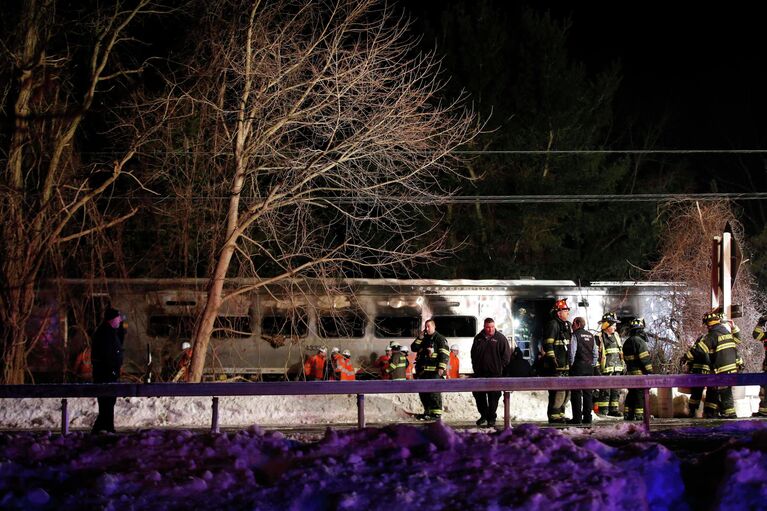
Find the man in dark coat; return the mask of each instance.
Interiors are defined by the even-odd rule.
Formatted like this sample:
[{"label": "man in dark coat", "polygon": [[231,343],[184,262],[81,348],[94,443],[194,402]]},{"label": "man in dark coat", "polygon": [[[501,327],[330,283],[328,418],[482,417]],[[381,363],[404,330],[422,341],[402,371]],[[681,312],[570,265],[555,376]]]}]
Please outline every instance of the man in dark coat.
[{"label": "man in dark coat", "polygon": [[[567,353],[572,334],[572,326],[568,320],[570,308],[568,306],[565,298],[556,301],[552,310],[552,318],[546,327],[543,345],[542,376],[567,376],[569,372],[568,354]],[[559,390],[550,390],[547,411],[548,423],[565,423],[565,409],[570,397],[569,391]]]},{"label": "man in dark coat", "polygon": [[[92,342],[93,383],[112,383],[118,381],[123,359],[123,344],[124,334],[121,330],[122,319],[118,310],[109,307],[105,312],[103,321],[94,334]],[[92,432],[115,432],[114,425],[114,408],[116,401],[116,397],[97,397],[99,413],[93,427]]]},{"label": "man in dark coat", "polygon": [[[586,330],[586,320],[581,317],[576,317],[572,324],[573,332],[569,352],[570,376],[592,376],[598,372],[599,350],[594,336]],[[591,424],[593,404],[591,389],[571,390],[571,401],[573,417],[570,423],[575,424]]]},{"label": "man in dark coat", "polygon": [[[504,369],[511,359],[511,348],[506,337],[496,330],[494,320],[487,317],[484,321],[484,328],[474,338],[471,350],[471,355],[474,377],[485,378],[503,376]],[[479,426],[495,426],[498,402],[501,395],[501,391],[488,391],[486,392],[473,392],[480,418],[475,422]]]}]

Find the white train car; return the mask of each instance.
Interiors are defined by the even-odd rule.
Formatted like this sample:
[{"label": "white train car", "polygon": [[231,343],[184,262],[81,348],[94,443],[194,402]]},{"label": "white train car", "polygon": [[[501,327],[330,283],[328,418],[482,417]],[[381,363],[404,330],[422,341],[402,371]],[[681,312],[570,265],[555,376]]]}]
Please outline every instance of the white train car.
[{"label": "white train car", "polygon": [[[568,280],[440,280],[352,279],[337,281],[296,282],[258,289],[224,300],[207,353],[205,373],[207,379],[241,376],[249,379],[272,378],[301,378],[304,359],[322,346],[351,350],[355,367],[366,369],[393,341],[409,346],[428,318],[435,319],[438,331],[461,350],[461,373],[472,374],[470,348],[474,336],[482,329],[484,318],[493,317],[497,328],[532,361],[541,343],[554,301],[566,297],[571,309],[570,319],[584,316],[590,329],[596,329],[604,311],[615,311],[624,322],[643,315],[649,325],[665,323],[661,320],[670,314],[668,297],[678,288],[667,283],[603,282],[582,286]],[[67,362],[81,348],[104,307],[111,305],[125,313],[128,331],[125,343],[125,372],[138,378],[147,371],[147,359],[150,352],[155,379],[163,379],[163,369],[180,350],[181,343],[190,340],[196,319],[205,299],[205,279],[130,279],[109,281],[96,285],[89,281],[65,281],[66,299],[57,294],[60,306],[52,307],[53,297],[44,309],[56,317],[59,343],[65,354],[59,358]],[[255,284],[251,281],[228,281],[226,292]]]}]

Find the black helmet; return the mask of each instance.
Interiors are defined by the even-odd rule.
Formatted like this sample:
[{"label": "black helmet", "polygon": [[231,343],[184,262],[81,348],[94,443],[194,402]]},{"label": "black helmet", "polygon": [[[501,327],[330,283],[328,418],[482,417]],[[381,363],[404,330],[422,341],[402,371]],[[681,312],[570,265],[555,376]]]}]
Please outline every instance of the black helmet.
[{"label": "black helmet", "polygon": [[644,329],[646,325],[645,326],[645,321],[643,317],[639,317],[634,319],[629,323],[630,330],[631,329]]},{"label": "black helmet", "polygon": [[714,309],[704,314],[702,319],[702,323],[708,326],[712,326],[721,322],[723,318],[723,314],[717,309]]}]

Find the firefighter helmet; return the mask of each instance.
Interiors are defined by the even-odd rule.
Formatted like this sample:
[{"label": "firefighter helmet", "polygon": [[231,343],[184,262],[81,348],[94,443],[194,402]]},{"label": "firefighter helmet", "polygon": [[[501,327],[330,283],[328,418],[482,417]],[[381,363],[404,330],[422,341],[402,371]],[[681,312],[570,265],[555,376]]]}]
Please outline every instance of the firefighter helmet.
[{"label": "firefighter helmet", "polygon": [[409,348],[405,346],[402,346],[400,350],[401,352],[406,354],[409,353]]},{"label": "firefighter helmet", "polygon": [[558,311],[565,310],[569,311],[570,309],[567,304],[567,298],[563,298],[555,301],[553,308],[554,311]]},{"label": "firefighter helmet", "polygon": [[327,348],[325,346],[321,346],[318,350],[318,353],[327,353]]},{"label": "firefighter helmet", "polygon": [[710,326],[717,324],[721,322],[723,318],[723,314],[719,310],[715,309],[704,314],[702,320],[703,324]]},{"label": "firefighter helmet", "polygon": [[347,350],[343,350],[342,355],[346,357],[351,357],[351,355],[350,350],[346,349]]},{"label": "firefighter helmet", "polygon": [[387,349],[398,351],[402,348],[400,344],[396,342],[392,342]]},{"label": "firefighter helmet", "polygon": [[633,330],[634,329],[644,329],[646,325],[645,326],[645,321],[643,317],[639,317],[634,319],[629,323],[629,327]]},{"label": "firefighter helmet", "polygon": [[618,324],[622,323],[617,319],[615,312],[608,312],[603,315],[600,321],[600,326],[602,330],[606,330],[609,326]]},{"label": "firefighter helmet", "polygon": [[339,353],[340,351],[341,350],[337,347],[333,347],[331,351],[331,353]]},{"label": "firefighter helmet", "polygon": [[190,342],[184,342],[181,344],[181,348],[182,350],[191,349],[192,346]]},{"label": "firefighter helmet", "polygon": [[453,351],[459,351],[459,346],[456,344],[454,344],[450,346],[450,350]]}]

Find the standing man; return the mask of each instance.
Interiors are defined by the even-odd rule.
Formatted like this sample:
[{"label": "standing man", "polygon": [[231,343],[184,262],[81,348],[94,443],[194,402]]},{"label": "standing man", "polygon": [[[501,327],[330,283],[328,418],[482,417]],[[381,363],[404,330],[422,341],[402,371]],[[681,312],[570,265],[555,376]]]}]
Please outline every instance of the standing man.
[{"label": "standing man", "polygon": [[[502,377],[504,369],[511,359],[511,350],[509,342],[505,336],[496,330],[493,318],[485,318],[484,327],[474,338],[471,350],[471,359],[475,377],[485,378]],[[501,391],[489,391],[487,392],[473,392],[480,418],[475,422],[479,426],[487,425],[491,427],[495,425],[498,402],[501,395]]]},{"label": "standing man", "polygon": [[[119,311],[113,308],[108,308],[105,312],[103,321],[94,334],[92,341],[92,351],[93,383],[110,383],[117,382],[119,378],[123,359],[123,346],[122,342],[124,335],[119,332],[122,320]],[[116,401],[116,397],[98,397],[98,415],[92,429],[92,433],[103,432],[115,432],[114,423],[114,408]]]},{"label": "standing man", "polygon": [[[570,376],[591,376],[598,373],[599,355],[599,348],[593,335],[586,330],[586,320],[581,317],[576,317],[572,323],[573,333],[569,353]],[[572,390],[571,395],[571,401],[573,417],[570,424],[591,424],[593,404],[591,389],[583,390]]]},{"label": "standing man", "polygon": [[[703,321],[709,332],[696,344],[703,353],[703,360],[707,362],[712,371],[716,374],[726,374],[738,372],[738,361],[737,342],[729,328],[722,323],[723,315],[715,309],[703,315]],[[714,388],[708,387],[707,392],[706,405],[703,412],[713,415],[717,409],[720,417],[728,419],[737,418],[731,387],[718,387]]]},{"label": "standing man", "polygon": [[[445,337],[436,331],[436,326],[433,319],[426,320],[424,333],[411,344],[411,349],[416,355],[416,379],[441,379],[445,376],[449,354],[448,343]],[[418,420],[440,420],[443,412],[442,407],[442,398],[441,393],[418,393],[425,411]]]},{"label": "standing man", "polygon": [[[630,336],[624,344],[622,349],[628,375],[642,375],[652,374],[653,370],[647,346],[647,338],[645,332],[645,322],[643,318],[635,318],[629,323],[630,331]],[[624,408],[624,420],[644,420],[643,390],[638,388],[628,390]]]},{"label": "standing man", "polygon": [[[764,352],[765,357],[763,358],[762,370],[767,373],[767,337],[765,334],[765,327],[767,324],[767,317],[763,316],[759,318],[758,322],[753,331],[753,338],[758,342],[763,342]],[[760,387],[760,395],[759,410],[752,415],[754,416],[767,417],[767,384]]]},{"label": "standing man", "polygon": [[[598,371],[594,375],[613,376],[622,375],[624,368],[622,344],[619,334],[616,332],[617,324],[620,324],[614,312],[605,313],[600,322],[600,331],[597,335],[597,343],[600,349],[600,362]],[[619,408],[620,389],[605,389],[597,391],[598,414],[616,417],[622,417]]]},{"label": "standing man", "polygon": [[380,379],[385,380],[391,379],[388,369],[392,353],[392,349],[391,346],[387,346],[385,350],[385,354],[378,357],[374,363],[373,366],[379,370],[379,375]]},{"label": "standing man", "polygon": [[[553,316],[547,327],[543,345],[542,376],[566,376],[569,371],[567,350],[572,336],[572,328],[568,319],[570,310],[565,299],[561,299],[556,301],[551,312]],[[569,400],[569,391],[555,390],[550,390],[547,413],[549,423],[565,423],[565,407]]]}]

